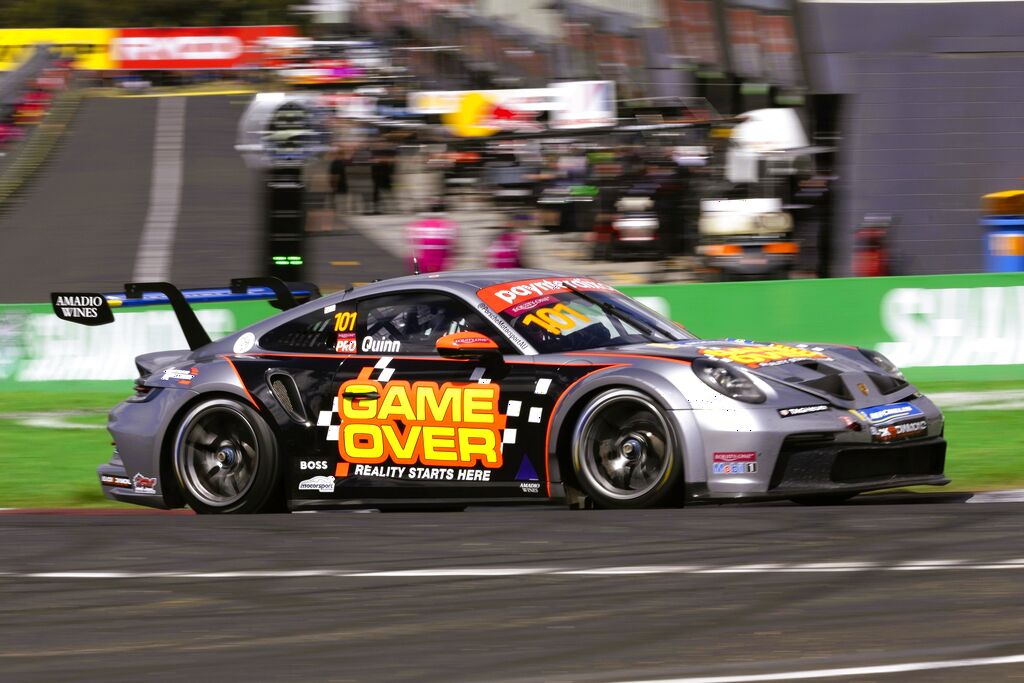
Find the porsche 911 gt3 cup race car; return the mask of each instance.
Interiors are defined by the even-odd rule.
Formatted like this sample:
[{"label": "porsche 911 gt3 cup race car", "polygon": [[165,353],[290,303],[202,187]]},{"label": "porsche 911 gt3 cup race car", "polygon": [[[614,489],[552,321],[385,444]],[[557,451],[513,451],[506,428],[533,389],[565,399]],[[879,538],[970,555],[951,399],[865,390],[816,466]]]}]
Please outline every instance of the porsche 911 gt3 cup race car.
[{"label": "porsche 911 gt3 cup race car", "polygon": [[[401,277],[321,297],[315,288],[266,278],[234,281],[230,290],[179,290],[164,283],[130,284],[124,294],[53,294],[55,312],[65,320],[94,324],[112,321],[111,307],[171,304],[192,349],[150,353],[137,357],[136,393],[112,409],[108,427],[116,445],[111,461],[98,469],[102,489],[112,499],[162,508],[188,506],[200,513],[238,513],[329,507],[460,507],[470,503],[567,501],[574,506],[635,507],[678,505],[687,501],[787,498],[805,502],[835,502],[865,491],[910,485],[945,484],[943,416],[886,358],[870,350],[836,345],[700,339],[611,287],[593,279],[531,270],[481,270]],[[188,302],[265,297],[285,311],[211,343]]]}]

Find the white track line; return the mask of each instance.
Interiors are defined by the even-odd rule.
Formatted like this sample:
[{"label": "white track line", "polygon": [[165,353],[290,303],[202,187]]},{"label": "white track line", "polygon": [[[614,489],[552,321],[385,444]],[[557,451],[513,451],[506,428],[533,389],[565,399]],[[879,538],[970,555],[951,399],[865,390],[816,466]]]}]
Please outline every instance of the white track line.
[{"label": "white track line", "polygon": [[132,280],[137,282],[169,281],[174,241],[180,209],[183,169],[183,150],[186,98],[159,98],[157,102],[156,129],[153,160],[149,208],[139,243]]},{"label": "white track line", "polygon": [[978,493],[965,501],[967,503],[1017,503],[1024,502],[1024,490],[1011,490],[1007,491],[997,491]]},{"label": "white track line", "polygon": [[1009,656],[908,663],[899,664],[797,671],[747,675],[662,679],[642,681],[636,680],[622,683],[750,683],[762,681],[778,681],[801,680],[820,678],[860,676],[934,670],[1024,663],[1024,654]]},{"label": "white track line", "polygon": [[977,391],[963,392],[937,392],[928,394],[928,398],[934,402],[945,411],[981,411],[1004,410],[1018,410],[1024,407],[1024,389],[1015,389],[1013,390]]},{"label": "white track line", "polygon": [[142,572],[113,570],[85,570],[42,572],[0,572],[0,577],[51,579],[153,579],[267,578],[284,579],[316,577],[353,578],[431,578],[454,577],[489,578],[516,576],[565,576],[688,575],[745,574],[891,572],[916,571],[921,572],[987,570],[1024,570],[1024,558],[992,561],[949,559],[907,561],[892,563],[862,562],[797,563],[791,564],[753,564],[715,567],[690,565],[660,565],[575,568],[537,567],[447,567],[392,570],[353,570],[335,569]]}]

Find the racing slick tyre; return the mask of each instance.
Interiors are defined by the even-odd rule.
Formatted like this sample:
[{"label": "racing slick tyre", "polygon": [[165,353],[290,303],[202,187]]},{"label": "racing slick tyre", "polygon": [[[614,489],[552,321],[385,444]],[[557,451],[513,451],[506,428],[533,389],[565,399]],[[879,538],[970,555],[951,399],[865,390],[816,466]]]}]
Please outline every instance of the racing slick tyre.
[{"label": "racing slick tyre", "polygon": [[595,397],[584,409],[575,426],[572,442],[573,467],[580,486],[597,508],[640,508],[680,504],[682,499],[683,459],[670,424],[661,408],[649,396],[634,390],[621,388],[607,391]]},{"label": "racing slick tyre", "polygon": [[189,506],[198,514],[213,514],[275,512],[283,509],[280,485],[280,464],[274,436],[266,422],[249,405],[227,398],[213,398],[193,406],[181,421],[173,446],[173,467],[183,494]]}]

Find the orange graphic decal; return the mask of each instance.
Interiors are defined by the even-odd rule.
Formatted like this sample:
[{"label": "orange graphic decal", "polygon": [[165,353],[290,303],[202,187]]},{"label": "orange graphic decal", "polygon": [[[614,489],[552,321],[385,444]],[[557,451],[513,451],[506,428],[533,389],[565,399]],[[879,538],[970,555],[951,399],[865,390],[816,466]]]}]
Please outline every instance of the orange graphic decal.
[{"label": "orange graphic decal", "polygon": [[723,348],[703,348],[699,350],[702,355],[734,362],[744,364],[751,368],[788,363],[804,359],[815,359],[832,360],[828,356],[820,352],[809,349],[776,344],[754,346]]},{"label": "orange graphic decal", "polygon": [[434,466],[499,468],[502,464],[501,433],[507,418],[497,410],[500,388],[497,384],[413,382],[397,380],[385,383],[368,379],[374,368],[362,369],[357,378],[344,382],[338,390],[338,407],[341,423],[339,438],[339,453],[343,461],[355,464],[376,464],[390,461],[403,465],[421,464]]},{"label": "orange graphic decal", "polygon": [[482,334],[470,331],[464,331],[451,334],[442,337],[437,340],[435,347],[441,357],[454,358],[470,358],[479,357],[486,354],[499,352],[499,348],[496,342]]}]

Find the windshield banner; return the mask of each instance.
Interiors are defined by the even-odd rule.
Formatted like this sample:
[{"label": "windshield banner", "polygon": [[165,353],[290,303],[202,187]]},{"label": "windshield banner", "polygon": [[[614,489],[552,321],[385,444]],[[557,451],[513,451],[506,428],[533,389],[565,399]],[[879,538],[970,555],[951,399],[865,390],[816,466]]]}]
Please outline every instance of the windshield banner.
[{"label": "windshield banner", "polygon": [[614,288],[591,278],[579,277],[564,280],[556,279],[537,279],[516,281],[503,283],[478,290],[477,295],[495,311],[500,313],[511,307],[555,294],[565,293],[575,289],[583,291],[593,291],[616,292]]}]

